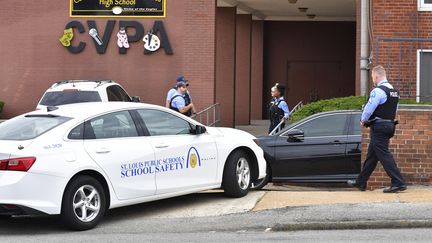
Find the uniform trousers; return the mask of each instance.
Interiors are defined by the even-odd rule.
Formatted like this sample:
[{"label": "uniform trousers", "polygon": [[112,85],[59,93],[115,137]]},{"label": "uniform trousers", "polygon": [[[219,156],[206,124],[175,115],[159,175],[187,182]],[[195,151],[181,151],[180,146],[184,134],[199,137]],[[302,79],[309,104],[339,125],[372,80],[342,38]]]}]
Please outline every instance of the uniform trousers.
[{"label": "uniform trousers", "polygon": [[405,183],[392,155],[388,149],[389,143],[390,138],[394,136],[395,130],[395,124],[391,121],[377,121],[370,125],[370,142],[368,148],[368,152],[361,171],[357,178],[357,183],[361,186],[366,186],[368,180],[371,175],[375,169],[377,164],[379,160],[387,174],[391,179],[391,185],[396,187],[405,186]]}]

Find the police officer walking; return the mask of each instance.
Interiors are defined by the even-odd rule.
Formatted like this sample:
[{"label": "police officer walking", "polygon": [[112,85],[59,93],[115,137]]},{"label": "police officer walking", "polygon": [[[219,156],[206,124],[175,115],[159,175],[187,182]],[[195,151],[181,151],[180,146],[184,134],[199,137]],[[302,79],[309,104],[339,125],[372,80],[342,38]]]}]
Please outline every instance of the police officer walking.
[{"label": "police officer walking", "polygon": [[280,127],[281,130],[284,127],[285,123],[285,121],[289,119],[290,114],[287,102],[284,100],[285,86],[278,83],[276,83],[274,87],[273,86],[271,90],[272,100],[270,104],[269,111],[270,122],[269,133],[270,133],[276,128],[279,123],[283,122],[283,123]]},{"label": "police officer walking", "polygon": [[399,97],[399,92],[387,81],[385,69],[380,64],[372,69],[372,78],[373,82],[376,87],[371,92],[368,102],[365,106],[362,114],[360,124],[363,126],[370,127],[370,141],[366,158],[361,171],[356,180],[349,180],[348,184],[362,191],[366,190],[367,182],[377,165],[379,160],[387,174],[391,179],[391,186],[383,191],[385,193],[393,193],[406,190],[407,187],[397,166],[393,157],[388,148],[390,138],[394,136],[395,130],[395,120]]},{"label": "police officer walking", "polygon": [[185,82],[179,81],[181,82],[177,82],[176,88],[177,87],[176,91],[170,100],[169,104],[170,106],[169,108],[173,110],[177,111],[187,116],[191,116],[195,110],[195,108],[188,95],[186,95],[187,93],[187,85]]}]

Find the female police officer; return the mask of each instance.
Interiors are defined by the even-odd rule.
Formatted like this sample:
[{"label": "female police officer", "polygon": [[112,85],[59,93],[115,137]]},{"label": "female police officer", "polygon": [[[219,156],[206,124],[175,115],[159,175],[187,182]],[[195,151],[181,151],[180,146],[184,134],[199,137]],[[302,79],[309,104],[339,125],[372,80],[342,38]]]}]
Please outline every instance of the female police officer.
[{"label": "female police officer", "polygon": [[276,128],[279,123],[283,121],[284,122],[280,127],[281,130],[284,127],[285,123],[285,121],[289,119],[290,114],[287,102],[284,100],[285,86],[278,83],[276,83],[275,86],[271,88],[272,101],[270,102],[269,111],[270,122],[269,133],[270,133]]}]

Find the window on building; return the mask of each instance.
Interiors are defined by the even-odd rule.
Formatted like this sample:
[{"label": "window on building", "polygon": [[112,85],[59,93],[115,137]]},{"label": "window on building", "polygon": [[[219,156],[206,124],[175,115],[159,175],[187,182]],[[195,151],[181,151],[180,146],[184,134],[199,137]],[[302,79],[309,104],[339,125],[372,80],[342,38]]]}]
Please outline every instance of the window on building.
[{"label": "window on building", "polygon": [[432,50],[418,50],[417,67],[417,102],[432,102],[432,68],[431,70],[432,64]]},{"label": "window on building", "polygon": [[418,10],[421,11],[432,11],[432,0],[418,0]]}]

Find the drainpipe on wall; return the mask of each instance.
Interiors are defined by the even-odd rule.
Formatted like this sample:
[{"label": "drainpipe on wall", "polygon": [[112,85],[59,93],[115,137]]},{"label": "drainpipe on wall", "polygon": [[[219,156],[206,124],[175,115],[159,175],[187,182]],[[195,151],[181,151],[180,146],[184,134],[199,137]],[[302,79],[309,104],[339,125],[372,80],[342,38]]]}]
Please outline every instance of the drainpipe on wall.
[{"label": "drainpipe on wall", "polygon": [[365,96],[368,92],[369,72],[370,59],[369,42],[369,11],[370,9],[369,4],[369,0],[361,0],[361,18],[360,49],[360,94]]}]

